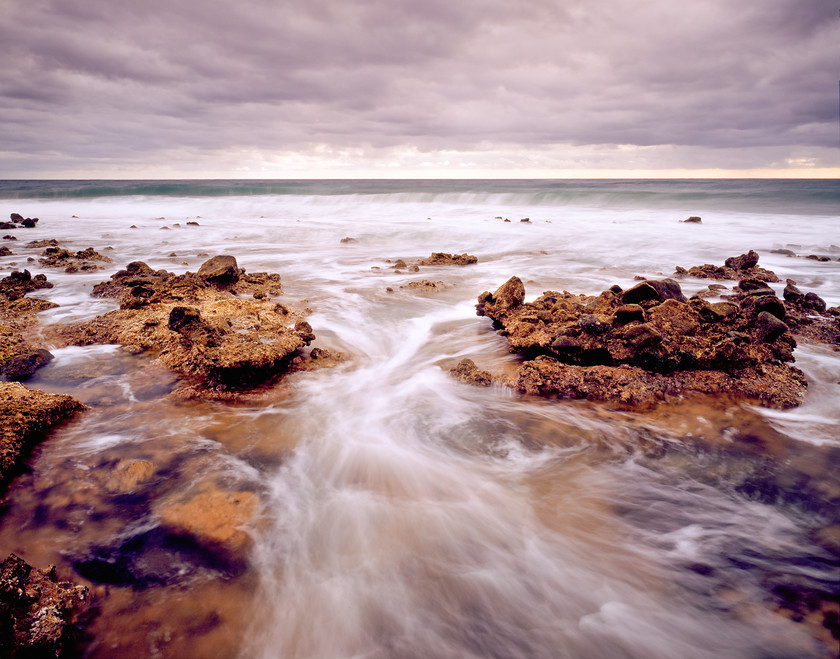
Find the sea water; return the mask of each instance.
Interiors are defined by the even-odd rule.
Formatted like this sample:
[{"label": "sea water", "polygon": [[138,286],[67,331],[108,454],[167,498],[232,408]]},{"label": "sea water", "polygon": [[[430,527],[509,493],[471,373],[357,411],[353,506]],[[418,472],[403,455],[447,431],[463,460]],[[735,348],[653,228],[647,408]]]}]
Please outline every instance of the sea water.
[{"label": "sea water", "polygon": [[[773,412],[728,400],[679,401],[647,414],[619,412],[585,402],[532,400],[500,386],[477,389],[452,380],[445,371],[466,356],[487,370],[503,372],[517,363],[488,319],[475,316],[475,298],[517,274],[531,300],[547,290],[595,294],[612,285],[632,286],[636,277],[669,277],[677,267],[716,263],[753,249],[780,278],[779,295],[788,277],[834,306],[840,303],[840,186],[834,181],[516,181],[0,181],[0,208],[41,219],[35,229],[18,229],[0,268],[43,272],[56,286],[29,294],[61,305],[38,315],[42,326],[95,317],[116,307],[115,301],[90,297],[92,286],[133,260],[178,273],[196,270],[208,256],[231,253],[245,270],[280,273],[285,303],[307,309],[319,346],[342,352],[349,358],[336,368],[294,375],[275,394],[247,404],[186,402],[169,397],[178,380],[148,357],[108,346],[54,348],[55,360],[27,384],[74,395],[90,408],[51,436],[10,489],[0,531],[0,548],[92,586],[97,609],[79,651],[93,657],[757,657],[832,656],[835,645],[822,614],[836,608],[840,502],[840,355],[830,347],[803,344],[794,353],[810,384],[803,407]],[[160,529],[159,503],[208,484],[226,491],[251,493],[259,503],[243,559],[231,565]],[[75,273],[41,267],[27,241],[49,238],[74,251],[91,246],[114,260],[101,271]],[[155,477],[128,494],[110,486],[116,465],[128,459],[151,462]],[[394,263],[428,257],[431,252],[472,253],[479,263],[395,271]],[[687,296],[705,287],[708,281],[680,280]],[[441,282],[434,290],[409,287],[418,280]]]}]

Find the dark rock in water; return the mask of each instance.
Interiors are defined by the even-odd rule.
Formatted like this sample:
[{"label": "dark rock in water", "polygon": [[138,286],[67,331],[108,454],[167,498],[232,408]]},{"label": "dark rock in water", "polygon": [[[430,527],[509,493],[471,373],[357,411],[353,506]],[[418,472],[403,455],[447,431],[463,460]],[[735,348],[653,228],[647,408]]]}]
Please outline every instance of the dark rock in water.
[{"label": "dark rock in water", "polygon": [[690,216],[690,217],[683,221],[683,223],[701,223],[702,221],[701,217],[697,216]]},{"label": "dark rock in water", "polygon": [[820,262],[828,262],[832,260],[829,256],[823,255],[811,254],[805,257],[808,259],[813,260]]},{"label": "dark rock in water", "polygon": [[484,293],[479,297],[478,315],[482,315],[483,303],[488,303],[502,310],[516,308],[524,302],[525,292],[524,286],[521,280],[517,277],[513,276],[498,289],[494,294]]},{"label": "dark rock in water", "polygon": [[49,363],[54,357],[51,353],[44,349],[37,349],[28,353],[13,357],[0,365],[0,374],[6,379],[12,381],[20,381],[28,378],[35,373],[35,371]]},{"label": "dark rock in water", "polygon": [[460,361],[455,367],[449,370],[450,375],[467,384],[482,386],[490,386],[493,380],[492,376],[489,372],[478,369],[474,362],[470,359],[466,358]]},{"label": "dark rock in water", "polygon": [[226,255],[218,255],[209,259],[202,264],[198,270],[197,275],[209,282],[225,286],[231,285],[237,282],[240,276],[240,270],[237,265],[236,259],[232,256]]},{"label": "dark rock in water", "polygon": [[784,255],[792,257],[796,255],[794,251],[790,250],[791,249],[779,248],[781,249],[777,249],[771,250],[771,253]]},{"label": "dark rock in water", "polygon": [[24,218],[23,216],[18,213],[14,212],[10,214],[10,220],[15,223],[19,223],[23,222]]},{"label": "dark rock in water", "polygon": [[40,220],[37,218],[26,218],[21,223],[23,227],[28,228],[35,228],[37,223]]},{"label": "dark rock in water", "polygon": [[678,283],[672,279],[665,279],[663,280],[646,280],[622,293],[622,299],[625,304],[636,304],[647,301],[663,301],[669,299],[675,299],[679,301],[687,301]]},{"label": "dark rock in water", "polygon": [[530,223],[530,218],[524,218],[520,219],[521,224],[522,223]]},{"label": "dark rock in water", "polygon": [[822,312],[826,312],[827,306],[824,300],[816,294],[812,292],[807,292],[804,297],[804,303],[808,306],[817,311]]},{"label": "dark rock in water", "polygon": [[33,567],[14,554],[10,554],[0,565],[0,653],[3,657],[41,659],[70,656],[76,630],[74,625],[79,615],[88,608],[88,588],[65,581],[58,581],[55,565],[44,570]]},{"label": "dark rock in water", "polygon": [[0,222],[0,229],[5,230],[14,229],[18,227],[15,224],[7,222]]},{"label": "dark rock in water", "polygon": [[788,330],[788,326],[774,315],[765,311],[761,311],[756,318],[756,330],[758,338],[762,341],[771,342],[780,336]]},{"label": "dark rock in water", "polygon": [[13,255],[12,251],[6,246],[4,245],[5,246],[0,246],[0,256],[8,256]]},{"label": "dark rock in water", "polygon": [[353,243],[357,243],[358,241],[357,239],[350,237],[345,237],[340,240],[340,243],[346,244]]},{"label": "dark rock in water", "polygon": [[3,240],[7,240],[16,241],[17,239],[17,237],[16,236],[7,234],[7,235],[2,236]]},{"label": "dark rock in water", "polygon": [[623,290],[619,285],[615,284],[608,289],[608,290],[614,293],[619,294],[623,292]]},{"label": "dark rock in water", "polygon": [[779,319],[784,320],[786,313],[786,309],[784,303],[774,295],[768,295],[757,298],[755,302],[755,309],[757,313],[765,312],[769,313]]},{"label": "dark rock in water", "polygon": [[783,294],[784,299],[788,301],[793,303],[797,303],[801,302],[804,298],[804,294],[793,284],[789,282],[784,289]]},{"label": "dark rock in water", "polygon": [[737,270],[747,270],[756,266],[760,257],[753,249],[744,254],[734,257],[730,257],[726,259],[724,263],[725,267]]},{"label": "dark rock in water", "polygon": [[185,223],[188,226],[199,226],[199,223],[196,221],[189,221]]},{"label": "dark rock in water", "polygon": [[744,279],[738,283],[737,288],[751,295],[775,295],[774,291],[763,281],[756,279]]}]

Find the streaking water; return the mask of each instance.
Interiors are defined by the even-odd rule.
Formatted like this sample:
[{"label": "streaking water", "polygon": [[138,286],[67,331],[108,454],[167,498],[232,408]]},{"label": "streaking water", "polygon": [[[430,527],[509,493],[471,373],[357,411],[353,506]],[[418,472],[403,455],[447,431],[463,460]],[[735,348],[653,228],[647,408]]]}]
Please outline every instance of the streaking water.
[{"label": "streaking water", "polygon": [[[338,368],[294,376],[291,390],[247,406],[178,403],[165,398],[175,379],[148,360],[110,347],[66,348],[29,385],[73,393],[91,408],[47,443],[9,493],[9,509],[0,528],[0,548],[91,580],[103,608],[84,651],[90,656],[301,657],[831,657],[832,647],[815,627],[793,622],[786,590],[836,596],[840,444],[837,409],[838,352],[805,345],[796,352],[812,386],[804,407],[780,414],[719,401],[678,405],[651,415],[621,414],[583,403],[523,399],[503,388],[475,389],[451,380],[444,370],[466,355],[486,369],[503,370],[514,361],[486,319],[474,316],[475,298],[517,274],[531,299],[545,290],[597,293],[614,283],[629,287],[635,275],[653,276],[757,249],[762,264],[835,305],[840,304],[838,193],[836,182],[604,182],[250,182],[9,182],[0,184],[7,211],[41,218],[37,229],[21,229],[1,265],[45,272],[56,287],[35,293],[62,305],[41,315],[45,324],[92,316],[114,308],[114,302],[88,297],[91,286],[134,259],[176,272],[195,271],[208,254],[231,253],[246,270],[280,272],[287,301],[310,307],[318,345],[343,350],[352,358]],[[259,512],[245,566],[221,564],[162,532],[155,511],[165,498],[191,491],[199,482],[258,495]],[[27,262],[26,240],[54,237],[73,250],[91,246],[115,259],[106,272],[66,274]],[[432,250],[476,254],[478,265],[393,273],[392,262],[427,257]],[[153,462],[156,477],[130,496],[109,485],[120,459]],[[427,294],[400,287],[419,279],[441,280],[449,287]],[[832,254],[828,263],[770,253],[788,245],[798,254]],[[689,295],[709,282],[687,280],[683,286]],[[703,225],[680,224],[688,215],[702,215]]]}]

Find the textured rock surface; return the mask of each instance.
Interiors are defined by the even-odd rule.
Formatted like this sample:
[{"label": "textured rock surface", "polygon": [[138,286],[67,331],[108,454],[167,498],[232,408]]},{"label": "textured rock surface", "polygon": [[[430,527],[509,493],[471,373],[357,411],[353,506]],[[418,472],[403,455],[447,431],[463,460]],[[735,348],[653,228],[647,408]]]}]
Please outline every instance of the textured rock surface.
[{"label": "textured rock surface", "polygon": [[567,292],[546,292],[534,301],[525,304],[523,283],[514,276],[494,293],[484,292],[478,299],[477,314],[493,318],[494,326],[507,338],[510,351],[520,353],[526,360],[512,384],[525,393],[606,401],[629,407],[647,407],[663,399],[688,393],[720,393],[752,399],[771,407],[789,408],[800,403],[806,387],[805,376],[791,364],[796,343],[784,322],[771,312],[785,308],[782,302],[765,291],[738,290],[728,302],[712,303],[700,298],[686,300],[675,280],[645,281],[624,292],[615,287],[596,296],[575,295]]},{"label": "textured rock surface", "polygon": [[51,394],[29,389],[18,383],[0,383],[0,485],[5,484],[14,473],[18,460],[22,456],[44,437],[51,428],[85,407],[69,395]]},{"label": "textured rock surface", "polygon": [[73,623],[76,616],[88,607],[88,588],[70,583],[58,581],[54,565],[43,571],[31,566],[13,553],[0,564],[0,656],[12,658],[35,657],[39,658],[73,656],[72,646],[74,634]]},{"label": "textured rock surface", "polygon": [[[154,271],[143,262],[134,262],[94,288],[93,295],[119,297],[121,308],[86,322],[69,325],[56,330],[64,341],[72,344],[117,343],[137,351],[154,351],[165,365],[182,374],[196,376],[206,387],[229,388],[245,388],[259,384],[283,372],[297,351],[316,338],[310,325],[301,319],[301,313],[270,300],[270,296],[280,294],[280,276],[273,274],[261,273],[246,275],[236,266],[234,257],[215,257],[204,264],[197,274],[175,275],[165,271]],[[237,296],[251,295],[247,300]]]},{"label": "textured rock surface", "polygon": [[775,273],[758,266],[759,255],[755,251],[751,250],[745,254],[727,258],[723,266],[718,266],[706,264],[689,268],[677,267],[674,276],[678,278],[689,277],[722,280],[756,279],[768,282],[778,282],[779,280]]}]

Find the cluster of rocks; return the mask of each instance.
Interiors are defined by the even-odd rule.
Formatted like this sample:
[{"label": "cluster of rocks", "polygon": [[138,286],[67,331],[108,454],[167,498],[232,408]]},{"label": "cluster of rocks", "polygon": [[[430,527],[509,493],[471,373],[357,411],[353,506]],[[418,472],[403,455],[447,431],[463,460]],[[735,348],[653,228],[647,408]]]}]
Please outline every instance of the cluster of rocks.
[{"label": "cluster of rocks", "polygon": [[745,254],[725,259],[724,266],[718,266],[707,264],[692,267],[687,270],[678,266],[675,270],[674,276],[678,278],[692,277],[704,279],[729,280],[755,279],[767,282],[779,282],[778,278],[773,272],[757,266],[759,256],[755,251],[751,250]]},{"label": "cluster of rocks", "polygon": [[89,606],[89,593],[86,587],[58,580],[55,565],[44,570],[33,567],[14,554],[10,554],[0,565],[0,656],[11,658],[72,656],[74,652],[74,624]]},{"label": "cluster of rocks", "polygon": [[44,275],[32,276],[28,270],[16,271],[0,280],[0,380],[24,380],[33,374],[36,369],[46,364],[52,359],[52,355],[45,349],[32,344],[25,336],[26,329],[35,324],[35,313],[58,306],[50,301],[25,297],[26,292],[53,287]]},{"label": "cluster of rocks", "polygon": [[[771,250],[771,253],[784,255],[790,257],[795,257],[799,256],[791,247],[801,248],[801,245],[790,245],[785,248],[779,248]],[[820,262],[840,261],[840,257],[833,259],[830,255],[824,254],[807,254],[803,258]],[[840,246],[832,244],[826,250],[835,254],[840,253]]]},{"label": "cluster of rocks", "polygon": [[10,222],[0,222],[0,229],[5,230],[19,228],[19,227],[26,228],[35,228],[40,218],[25,218],[18,213],[14,212],[10,214]]},{"label": "cluster of rocks", "polygon": [[[65,272],[71,273],[81,271],[90,271],[105,268],[103,264],[112,263],[112,258],[99,253],[91,247],[73,253],[66,249],[60,247],[55,244],[50,244],[42,253],[39,262],[43,267],[58,268],[63,268]],[[26,246],[33,246],[32,242]]]},{"label": "cluster of rocks", "polygon": [[66,343],[77,345],[116,343],[138,352],[151,351],[157,354],[162,363],[185,376],[192,376],[204,390],[223,390],[254,387],[286,371],[297,352],[316,337],[300,312],[269,299],[282,293],[279,275],[266,273],[247,274],[237,266],[233,256],[216,256],[205,262],[196,273],[175,274],[162,270],[155,271],[143,262],[134,262],[94,288],[93,295],[119,298],[120,308],[89,321],[63,326],[56,331]]},{"label": "cluster of rocks", "polygon": [[[675,279],[646,280],[627,290],[614,286],[595,297],[548,291],[531,303],[525,303],[525,290],[521,280],[514,276],[493,293],[485,292],[478,297],[477,315],[491,317],[495,328],[507,338],[509,349],[525,359],[514,378],[495,378],[529,394],[606,401],[628,408],[645,408],[667,398],[688,393],[725,394],[752,399],[766,406],[786,408],[800,404],[806,388],[806,378],[792,363],[796,342],[792,334],[837,345],[840,341],[840,309],[827,309],[824,301],[813,293],[803,294],[790,279],[780,300],[766,282],[779,281],[775,274],[757,266],[758,254],[752,252],[727,259],[723,268],[709,265],[688,269],[678,268],[678,274],[739,280],[732,292],[717,283],[707,293],[724,298],[714,303],[701,294],[687,300]],[[450,373],[459,379],[474,384],[487,384],[493,377],[465,359]]]}]

